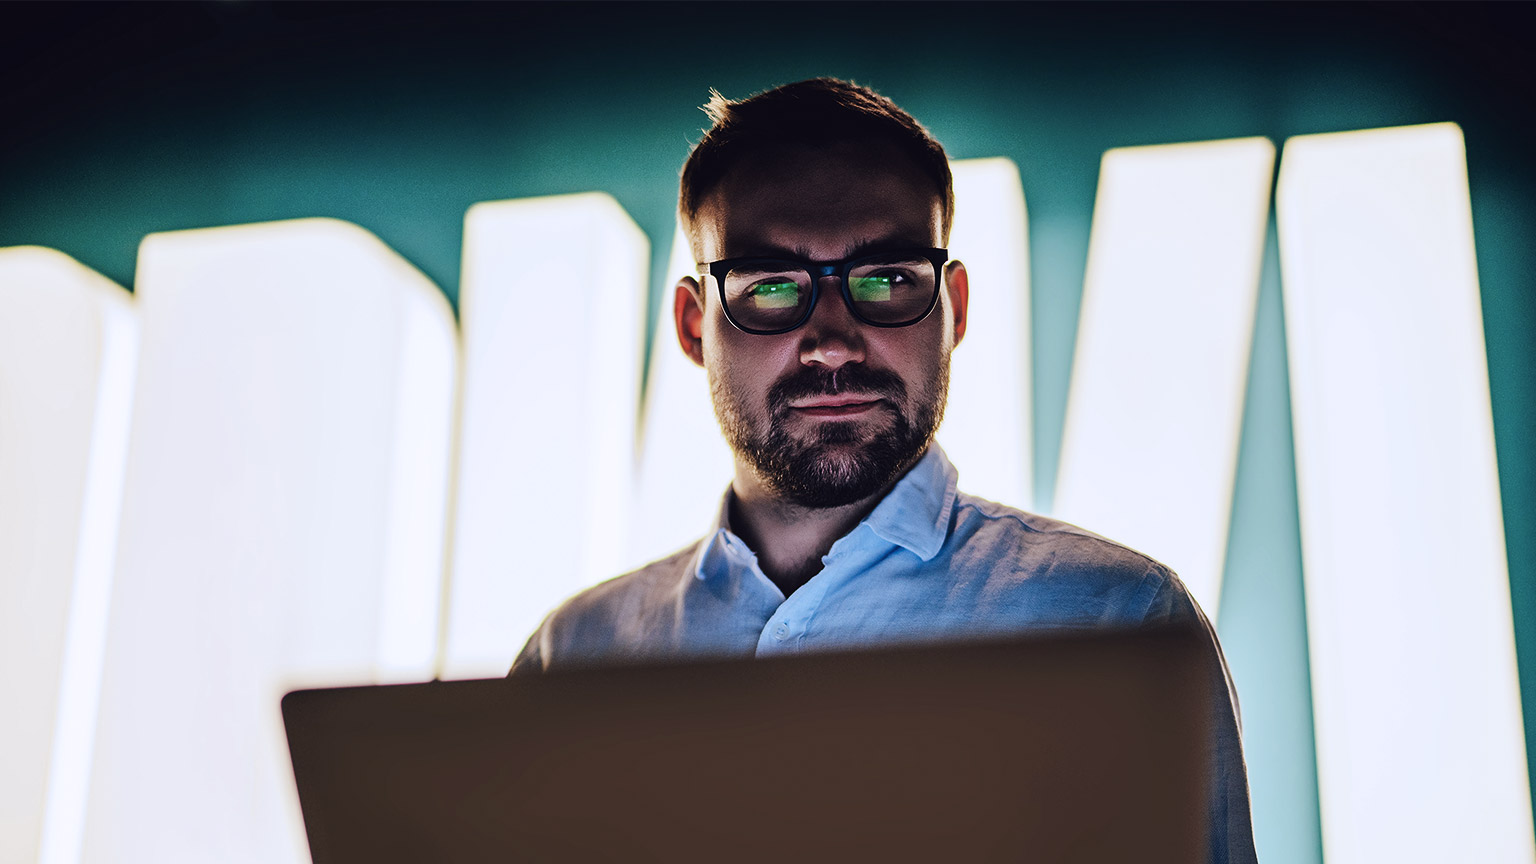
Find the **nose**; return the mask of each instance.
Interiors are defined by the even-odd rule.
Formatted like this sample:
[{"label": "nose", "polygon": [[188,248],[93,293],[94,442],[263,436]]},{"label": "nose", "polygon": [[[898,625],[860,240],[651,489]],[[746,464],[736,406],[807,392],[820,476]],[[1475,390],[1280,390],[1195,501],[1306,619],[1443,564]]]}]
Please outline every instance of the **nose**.
[{"label": "nose", "polygon": [[800,360],[805,365],[820,365],[834,370],[848,363],[859,363],[865,360],[865,347],[861,323],[853,317],[842,295],[838,277],[830,276],[821,280],[816,305],[809,319],[796,334],[800,336]]}]

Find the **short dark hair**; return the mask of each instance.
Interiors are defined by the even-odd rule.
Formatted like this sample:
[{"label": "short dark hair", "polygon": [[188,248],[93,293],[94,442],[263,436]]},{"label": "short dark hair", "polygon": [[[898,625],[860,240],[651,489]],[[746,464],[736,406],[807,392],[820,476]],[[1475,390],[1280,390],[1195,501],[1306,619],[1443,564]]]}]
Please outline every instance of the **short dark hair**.
[{"label": "short dark hair", "polygon": [[954,211],[953,180],[944,149],[917,120],[887,98],[866,87],[828,76],[783,85],[738,101],[728,100],[712,88],[710,100],[702,107],[713,123],[694,147],[681,171],[678,213],[690,241],[695,240],[694,222],[704,197],[743,159],[783,144],[785,129],[815,129],[815,144],[855,141],[886,141],[909,158],[933,181],[941,199],[941,235],[947,239]]}]

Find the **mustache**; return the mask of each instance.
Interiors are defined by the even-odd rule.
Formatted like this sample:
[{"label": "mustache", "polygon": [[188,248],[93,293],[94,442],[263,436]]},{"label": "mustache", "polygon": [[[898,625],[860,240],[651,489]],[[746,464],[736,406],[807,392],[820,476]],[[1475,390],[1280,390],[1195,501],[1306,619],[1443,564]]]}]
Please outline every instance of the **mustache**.
[{"label": "mustache", "polygon": [[905,383],[898,375],[888,370],[870,368],[854,362],[830,370],[822,366],[805,366],[783,377],[770,388],[767,395],[768,406],[776,414],[787,410],[792,400],[818,396],[832,396],[847,392],[876,395],[898,405],[904,404],[906,393]]}]

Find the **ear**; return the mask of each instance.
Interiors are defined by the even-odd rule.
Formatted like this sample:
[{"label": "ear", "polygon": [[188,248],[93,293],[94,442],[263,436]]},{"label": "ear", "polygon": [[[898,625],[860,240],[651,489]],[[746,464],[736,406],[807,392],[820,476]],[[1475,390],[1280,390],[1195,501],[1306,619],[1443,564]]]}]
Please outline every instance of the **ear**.
[{"label": "ear", "polygon": [[674,303],[674,318],[678,342],[685,354],[697,365],[703,367],[702,336],[703,308],[703,295],[699,283],[691,277],[682,277],[676,285]]},{"label": "ear", "polygon": [[954,344],[958,345],[964,337],[967,321],[968,289],[968,275],[963,263],[957,260],[952,260],[945,265],[945,284],[949,297],[953,323]]}]

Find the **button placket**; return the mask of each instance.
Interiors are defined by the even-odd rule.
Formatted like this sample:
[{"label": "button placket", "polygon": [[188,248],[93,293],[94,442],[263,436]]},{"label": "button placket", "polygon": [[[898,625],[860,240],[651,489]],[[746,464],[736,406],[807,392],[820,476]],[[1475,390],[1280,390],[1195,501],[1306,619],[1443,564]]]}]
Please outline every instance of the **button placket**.
[{"label": "button placket", "polygon": [[841,582],[846,574],[836,571],[835,564],[846,563],[848,556],[836,554],[836,546],[823,560],[824,569],[810,580],[783,603],[765,625],[759,644],[758,655],[797,651],[817,610],[831,587]]}]

